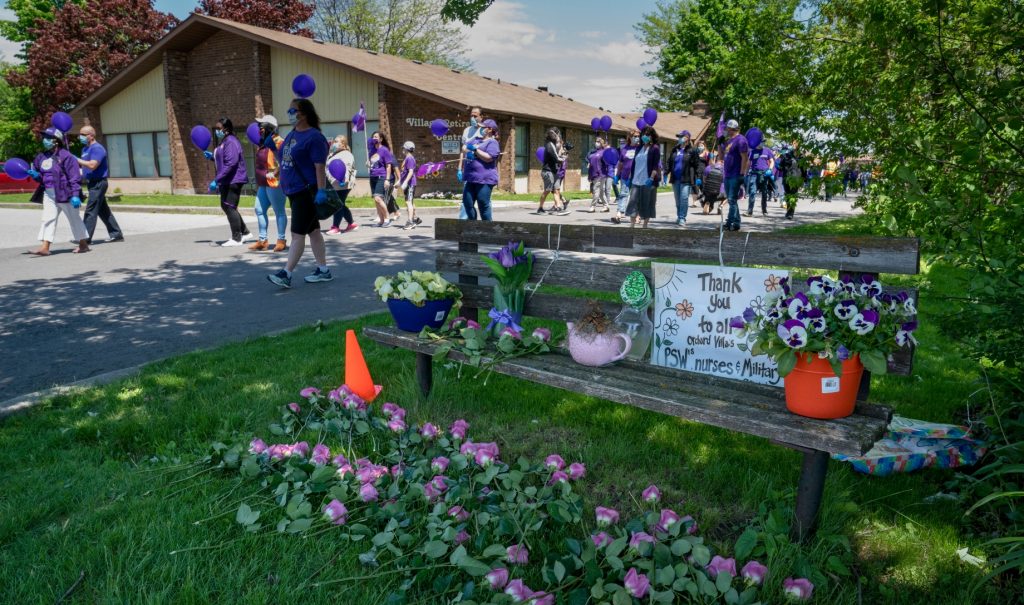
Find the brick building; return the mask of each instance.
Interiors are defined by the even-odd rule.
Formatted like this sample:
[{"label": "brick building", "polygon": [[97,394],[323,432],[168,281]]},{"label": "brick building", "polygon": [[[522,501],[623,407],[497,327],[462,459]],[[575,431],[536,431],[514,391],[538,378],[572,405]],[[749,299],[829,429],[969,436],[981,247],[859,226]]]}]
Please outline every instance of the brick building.
[{"label": "brick building", "polygon": [[[367,157],[362,133],[353,133],[351,121],[361,102],[366,104],[368,131],[380,130],[390,138],[393,151],[408,139],[415,143],[418,162],[457,161],[460,137],[471,107],[480,106],[485,116],[497,120],[502,153],[499,163],[500,189],[520,193],[541,191],[540,166],[534,155],[549,127],[558,127],[575,148],[570,154],[565,190],[587,189],[586,172],[579,169],[597,134],[590,129],[591,119],[607,114],[613,118],[612,139],[621,139],[636,120],[638,114],[613,114],[542,89],[529,88],[496,79],[201,15],[193,14],[107,83],[91,94],[72,113],[77,126],[87,123],[95,127],[110,156],[111,186],[126,192],[205,192],[214,168],[190,142],[189,132],[197,123],[209,126],[222,117],[231,118],[242,141],[246,126],[261,114],[274,114],[287,132],[285,112],[292,98],[291,80],[300,73],[310,74],[318,85],[312,99],[320,116],[324,135],[347,134],[361,169]],[[702,103],[691,113],[662,113],[656,125],[663,143],[670,145],[677,131],[685,129],[700,137],[711,122]],[[453,167],[422,181],[417,191],[460,191]],[[429,122],[437,118],[447,119],[452,129],[441,141],[430,133]],[[367,191],[367,178],[358,178],[357,194]],[[244,144],[251,164],[253,147]]]}]

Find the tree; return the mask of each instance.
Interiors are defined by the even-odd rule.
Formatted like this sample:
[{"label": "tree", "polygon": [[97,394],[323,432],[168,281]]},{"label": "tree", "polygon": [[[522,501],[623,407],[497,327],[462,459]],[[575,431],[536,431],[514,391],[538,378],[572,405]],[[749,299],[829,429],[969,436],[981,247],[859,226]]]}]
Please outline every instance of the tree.
[{"label": "tree", "polygon": [[27,50],[27,64],[23,70],[7,72],[6,78],[10,85],[30,88],[32,103],[36,111],[33,126],[38,129],[45,127],[48,116],[59,110],[68,111],[147,49],[178,22],[174,17],[154,10],[151,0],[91,0],[84,5],[68,4],[56,11],[53,21],[42,21],[30,31],[36,40]]},{"label": "tree", "polygon": [[317,0],[310,25],[316,37],[323,40],[415,60],[465,69],[468,65],[463,55],[463,33],[455,26],[445,21],[441,14],[447,4],[442,0]]},{"label": "tree", "polygon": [[475,24],[479,17],[495,0],[446,0],[442,9],[441,14],[442,18],[448,21],[459,21],[466,25],[471,26]]},{"label": "tree", "polygon": [[[38,144],[31,130],[28,126],[34,115],[34,111],[31,104],[29,90],[22,87],[14,87],[7,83],[6,79],[0,78],[0,159],[15,157],[30,158],[38,148]],[[6,74],[15,67],[3,63],[0,67],[0,73]]]},{"label": "tree", "polygon": [[313,15],[313,6],[300,0],[200,0],[200,12],[207,15],[308,37],[313,33],[302,25]]}]

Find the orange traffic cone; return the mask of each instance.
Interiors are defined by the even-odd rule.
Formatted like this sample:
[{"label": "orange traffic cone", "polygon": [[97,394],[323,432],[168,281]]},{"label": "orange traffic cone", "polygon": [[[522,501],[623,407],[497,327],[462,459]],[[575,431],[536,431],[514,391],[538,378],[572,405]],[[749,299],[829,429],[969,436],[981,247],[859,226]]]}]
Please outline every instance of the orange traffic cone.
[{"label": "orange traffic cone", "polygon": [[368,403],[375,399],[381,388],[375,385],[372,379],[367,365],[354,331],[350,329],[346,331],[345,376],[345,384],[357,395]]}]

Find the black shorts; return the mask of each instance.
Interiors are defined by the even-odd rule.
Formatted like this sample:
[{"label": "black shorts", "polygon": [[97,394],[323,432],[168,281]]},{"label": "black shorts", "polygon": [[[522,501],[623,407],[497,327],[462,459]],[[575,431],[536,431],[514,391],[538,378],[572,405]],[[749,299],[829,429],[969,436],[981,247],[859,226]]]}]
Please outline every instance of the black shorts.
[{"label": "black shorts", "polygon": [[291,211],[290,231],[294,234],[299,235],[307,235],[320,229],[320,225],[315,208],[313,193],[307,189],[288,196],[290,201]]}]

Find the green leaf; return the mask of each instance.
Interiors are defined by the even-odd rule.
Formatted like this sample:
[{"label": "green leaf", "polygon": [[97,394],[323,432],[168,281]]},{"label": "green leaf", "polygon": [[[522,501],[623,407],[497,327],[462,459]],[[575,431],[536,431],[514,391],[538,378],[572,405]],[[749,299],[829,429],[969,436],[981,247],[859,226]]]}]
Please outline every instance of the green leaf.
[{"label": "green leaf", "polygon": [[788,348],[780,354],[776,360],[780,375],[785,376],[791,373],[797,362],[797,356],[794,350]]},{"label": "green leaf", "polygon": [[613,605],[632,605],[633,601],[631,596],[624,590],[620,590],[613,595],[612,602]]},{"label": "green leaf", "polygon": [[438,540],[434,540],[426,543],[423,548],[423,551],[426,556],[431,559],[436,559],[441,557],[447,553],[448,547],[446,543]]},{"label": "green leaf", "polygon": [[236,514],[236,522],[246,526],[254,524],[258,519],[261,512],[252,510],[247,504],[242,503],[239,508]]},{"label": "green leaf", "polygon": [[718,592],[724,594],[730,589],[733,577],[727,572],[720,572],[714,581]]},{"label": "green leaf", "polygon": [[564,565],[559,561],[555,561],[552,568],[553,575],[558,583],[561,583],[564,578],[566,573],[566,569]]},{"label": "green leaf", "polygon": [[453,565],[458,565],[461,560],[467,555],[467,551],[464,546],[460,545],[454,550],[449,558],[449,562]]},{"label": "green leaf", "polygon": [[571,605],[585,605],[588,603],[590,594],[586,588],[578,588],[569,593],[568,604]]},{"label": "green leaf", "polygon": [[692,547],[691,543],[687,540],[683,539],[679,539],[672,543],[671,547],[671,551],[673,555],[680,557],[687,554],[691,551]]},{"label": "green leaf", "polygon": [[290,522],[287,528],[287,533],[300,533],[309,529],[313,523],[313,519],[309,518],[304,518],[300,519],[297,519]]},{"label": "green leaf", "polygon": [[757,532],[752,528],[747,528],[741,535],[737,541],[735,548],[735,559],[747,559],[755,546],[757,542]]},{"label": "green leaf", "polygon": [[493,544],[484,549],[482,556],[489,558],[493,557],[504,557],[507,553],[506,548],[500,544]]},{"label": "green leaf", "polygon": [[458,567],[470,575],[476,577],[482,576],[488,573],[491,569],[489,566],[469,556],[464,556],[457,563]]},{"label": "green leaf", "polygon": [[391,532],[380,532],[373,537],[372,541],[374,545],[378,546],[382,546],[391,542],[394,538],[395,534]]},{"label": "green leaf", "polygon": [[885,374],[887,370],[887,363],[885,355],[880,351],[872,349],[867,351],[860,352],[860,358],[866,369],[874,374]]},{"label": "green leaf", "polygon": [[628,539],[625,537],[620,537],[607,546],[605,553],[607,557],[616,557],[622,553],[628,543]]}]

